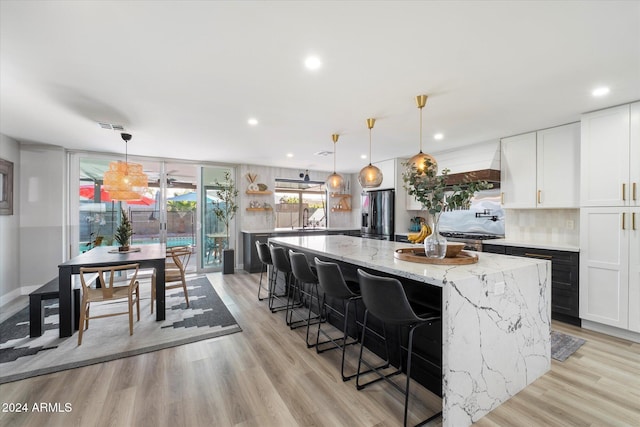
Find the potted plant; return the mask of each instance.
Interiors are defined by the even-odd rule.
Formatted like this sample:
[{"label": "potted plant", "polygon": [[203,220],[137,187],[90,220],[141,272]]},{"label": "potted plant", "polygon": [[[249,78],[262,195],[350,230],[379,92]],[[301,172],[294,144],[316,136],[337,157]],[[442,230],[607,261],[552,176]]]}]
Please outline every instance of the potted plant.
[{"label": "potted plant", "polygon": [[432,224],[431,228],[432,232],[424,241],[426,256],[434,258],[443,258],[446,253],[446,239],[439,234],[439,220],[441,213],[447,210],[468,209],[472,198],[477,191],[488,189],[494,186],[486,181],[472,181],[468,178],[461,184],[447,186],[447,177],[450,169],[442,169],[441,175],[437,175],[437,169],[430,159],[426,157],[424,171],[419,171],[414,164],[408,162],[402,163],[406,168],[402,176],[405,188],[410,196],[414,196],[424,209],[429,213]]},{"label": "potted plant", "polygon": [[219,188],[216,194],[220,202],[214,206],[213,211],[216,217],[225,224],[226,236],[225,247],[222,252],[223,274],[233,274],[234,270],[234,264],[235,254],[233,249],[229,248],[230,236],[230,224],[234,217],[238,209],[236,202],[238,191],[232,178],[230,171],[226,171],[224,175],[224,182],[222,183],[215,179],[214,185]]},{"label": "potted plant", "polygon": [[118,250],[124,252],[130,249],[129,245],[130,239],[132,235],[132,226],[126,213],[122,207],[121,209],[121,221],[119,226],[117,227],[115,236],[114,237],[117,242],[118,242],[119,246]]}]

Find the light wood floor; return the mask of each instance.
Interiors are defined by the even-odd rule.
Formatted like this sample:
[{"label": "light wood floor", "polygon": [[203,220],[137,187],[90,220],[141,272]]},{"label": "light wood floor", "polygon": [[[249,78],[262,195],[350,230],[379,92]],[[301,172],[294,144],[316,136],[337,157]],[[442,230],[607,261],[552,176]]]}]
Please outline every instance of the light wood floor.
[{"label": "light wood floor", "polygon": [[[266,307],[266,301],[258,302],[256,296],[258,275],[239,274],[222,276],[218,273],[208,276],[244,331],[240,333],[124,359],[29,379],[0,386],[0,403],[28,403],[30,413],[22,414],[0,412],[0,426],[313,426],[397,426],[402,424],[402,395],[387,384],[377,384],[357,392],[352,381],[343,383],[338,375],[339,353],[334,351],[317,355],[314,350],[306,349],[301,329],[292,331],[284,325],[283,313],[271,314]],[[640,426],[640,345],[555,322],[552,328],[586,339],[586,343],[564,363],[553,361],[551,371],[478,422],[478,426]],[[418,386],[410,403],[413,424],[440,408],[441,400]],[[71,411],[58,413],[31,413],[32,405],[41,403],[71,404]],[[356,348],[352,346],[349,359],[357,357]],[[441,419],[431,424],[439,427]]]}]

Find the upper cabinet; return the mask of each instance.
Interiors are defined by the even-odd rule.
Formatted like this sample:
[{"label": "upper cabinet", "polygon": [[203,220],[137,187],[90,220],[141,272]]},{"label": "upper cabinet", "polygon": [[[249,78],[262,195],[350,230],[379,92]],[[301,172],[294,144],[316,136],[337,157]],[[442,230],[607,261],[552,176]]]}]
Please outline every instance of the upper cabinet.
[{"label": "upper cabinet", "polygon": [[640,181],[640,102],[583,114],[581,125],[582,140],[581,161],[581,206],[640,206],[638,188]]},{"label": "upper cabinet", "polygon": [[501,200],[504,208],[526,209],[535,208],[571,208],[579,206],[580,128],[578,122],[539,131],[501,139]]}]

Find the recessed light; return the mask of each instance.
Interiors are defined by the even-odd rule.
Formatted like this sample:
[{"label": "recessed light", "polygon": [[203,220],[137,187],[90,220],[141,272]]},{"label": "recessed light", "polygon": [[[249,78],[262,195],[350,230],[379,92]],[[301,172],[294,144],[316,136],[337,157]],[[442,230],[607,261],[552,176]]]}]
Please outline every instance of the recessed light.
[{"label": "recessed light", "polygon": [[256,126],[258,124],[258,120],[254,118],[249,118],[247,122],[248,122],[248,124],[252,126]]},{"label": "recessed light", "polygon": [[291,158],[295,156],[291,153],[287,153],[286,156],[289,158]]},{"label": "recessed light", "polygon": [[592,96],[598,97],[603,96],[609,94],[610,90],[608,87],[598,87],[592,91]]},{"label": "recessed light", "polygon": [[434,134],[433,138],[436,140],[442,140],[444,136],[442,133],[437,133],[435,134]]},{"label": "recessed light", "polygon": [[310,70],[314,70],[314,71],[320,68],[322,64],[321,60],[316,56],[310,56],[305,59],[305,67]]},{"label": "recessed light", "polygon": [[366,154],[362,154],[360,157],[362,158],[360,159],[366,159],[367,157],[367,155]]}]

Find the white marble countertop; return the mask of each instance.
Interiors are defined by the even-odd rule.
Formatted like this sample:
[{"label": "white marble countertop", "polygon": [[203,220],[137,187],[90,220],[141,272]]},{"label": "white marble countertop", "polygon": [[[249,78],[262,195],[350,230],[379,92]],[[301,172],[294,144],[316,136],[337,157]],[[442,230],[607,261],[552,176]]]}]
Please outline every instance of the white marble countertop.
[{"label": "white marble countertop", "polygon": [[442,287],[449,281],[457,281],[473,277],[502,272],[539,264],[549,262],[537,259],[485,253],[474,252],[480,258],[477,263],[465,265],[443,265],[416,263],[397,259],[393,256],[395,249],[407,247],[407,243],[402,243],[341,235],[329,236],[303,236],[281,237],[269,238],[269,240],[313,253],[356,265],[366,267],[390,274]]},{"label": "white marble countertop", "polygon": [[354,227],[338,227],[324,228],[318,227],[314,228],[312,227],[308,227],[304,230],[300,228],[280,228],[258,229],[254,229],[250,230],[244,229],[241,230],[242,233],[297,233],[305,232],[303,233],[312,232],[323,232],[346,231],[359,231],[359,229]]},{"label": "white marble countertop", "polygon": [[520,240],[504,238],[506,239],[498,239],[484,240],[482,244],[490,244],[506,246],[514,246],[532,248],[554,250],[574,252],[579,252],[580,250],[579,246],[572,245],[564,243],[541,241]]}]

